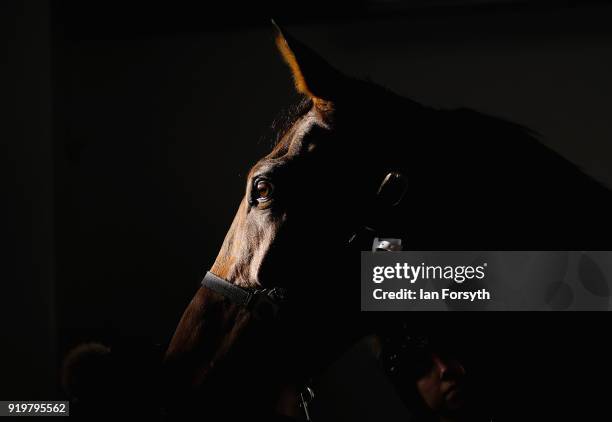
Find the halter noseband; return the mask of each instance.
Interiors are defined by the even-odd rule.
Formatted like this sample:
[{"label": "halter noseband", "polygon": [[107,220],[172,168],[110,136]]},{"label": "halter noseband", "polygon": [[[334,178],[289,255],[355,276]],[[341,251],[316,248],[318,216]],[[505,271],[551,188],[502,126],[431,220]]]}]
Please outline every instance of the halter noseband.
[{"label": "halter noseband", "polygon": [[275,318],[278,314],[281,303],[285,301],[287,297],[286,289],[277,287],[269,289],[246,289],[231,283],[209,271],[208,270],[201,283],[202,286],[214,291],[228,299],[234,303],[251,311],[257,319],[266,319]]}]

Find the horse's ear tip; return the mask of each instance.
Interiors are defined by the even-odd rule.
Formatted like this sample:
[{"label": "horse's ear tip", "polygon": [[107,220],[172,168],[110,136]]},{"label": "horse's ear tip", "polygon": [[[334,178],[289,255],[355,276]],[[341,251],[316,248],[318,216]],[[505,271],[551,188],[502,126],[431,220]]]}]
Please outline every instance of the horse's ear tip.
[{"label": "horse's ear tip", "polygon": [[271,18],[270,21],[273,27],[277,37],[285,38],[284,30],[283,29],[277,22],[274,18]]}]

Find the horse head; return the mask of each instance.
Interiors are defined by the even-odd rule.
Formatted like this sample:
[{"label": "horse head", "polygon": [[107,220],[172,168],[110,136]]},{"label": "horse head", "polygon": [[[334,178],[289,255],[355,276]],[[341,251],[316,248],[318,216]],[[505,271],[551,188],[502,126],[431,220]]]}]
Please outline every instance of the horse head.
[{"label": "horse head", "polygon": [[[349,280],[358,280],[359,252],[347,246],[351,238],[366,222],[385,176],[395,168],[388,154],[371,146],[387,136],[379,125],[383,114],[377,101],[387,104],[391,101],[410,109],[412,118],[418,121],[418,113],[426,110],[383,89],[344,75],[307,47],[277,28],[276,44],[294,79],[296,89],[303,97],[291,122],[277,134],[277,141],[271,152],[257,162],[248,173],[243,197],[210,273],[220,280],[244,290],[283,288],[288,298],[281,306],[279,318],[263,321],[247,308],[238,305],[212,289],[201,287],[182,317],[166,355],[166,361],[177,382],[197,389],[210,384],[216,373],[225,380],[222,384],[244,387],[244,367],[249,366],[248,373],[258,372],[254,367],[260,365],[268,369],[259,371],[252,390],[263,391],[262,382],[275,391],[296,380],[306,378],[325,358],[341,348],[357,331],[356,297],[349,301],[346,296],[358,294],[359,288],[347,289]],[[236,376],[236,382],[232,384],[230,373]]]}]

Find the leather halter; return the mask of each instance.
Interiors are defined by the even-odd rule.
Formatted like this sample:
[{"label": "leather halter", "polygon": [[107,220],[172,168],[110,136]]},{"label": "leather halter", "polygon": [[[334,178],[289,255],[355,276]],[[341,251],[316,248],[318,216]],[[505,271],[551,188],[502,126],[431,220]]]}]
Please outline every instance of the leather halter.
[{"label": "leather halter", "polygon": [[229,282],[208,271],[200,284],[204,287],[210,289],[223,296],[238,305],[250,310],[257,319],[268,319],[275,318],[278,314],[281,305],[287,298],[287,294],[286,289],[277,287],[269,289],[245,289]]},{"label": "leather halter", "polygon": [[[208,270],[201,283],[202,286],[214,291],[240,306],[244,307],[252,312],[257,319],[268,319],[277,317],[281,304],[287,300],[287,290],[279,287],[268,289],[246,289],[233,284],[209,271]],[[378,203],[392,207],[396,206],[402,201],[407,189],[407,182],[402,174],[398,172],[389,172],[383,180],[377,192]],[[372,240],[376,241],[375,230],[369,227],[363,226],[356,231],[348,242],[348,246],[361,250],[363,239],[372,246]]]}]

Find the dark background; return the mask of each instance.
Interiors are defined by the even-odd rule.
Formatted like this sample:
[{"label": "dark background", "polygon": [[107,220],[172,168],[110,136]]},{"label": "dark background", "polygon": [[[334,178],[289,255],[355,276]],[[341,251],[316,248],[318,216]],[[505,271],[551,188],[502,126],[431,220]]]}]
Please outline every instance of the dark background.
[{"label": "dark background", "polygon": [[345,73],[371,79],[425,104],[447,107],[467,106],[523,124],[541,133],[543,141],[599,179],[612,186],[612,127],[609,102],[612,97],[612,7],[603,2],[469,1],[373,1],[331,5],[315,1],[298,11],[281,2],[247,7],[166,3],[158,6],[142,3],[51,1],[5,1],[0,8],[0,29],[4,42],[0,101],[4,117],[0,131],[6,188],[4,237],[9,249],[3,269],[0,399],[50,399],[58,396],[57,369],[62,356],[73,344],[92,339],[107,341],[131,336],[166,343],[200,280],[213,261],[242,194],[247,168],[271,146],[266,134],[273,118],[296,98],[287,69],[275,50],[269,17],[275,18]]}]

